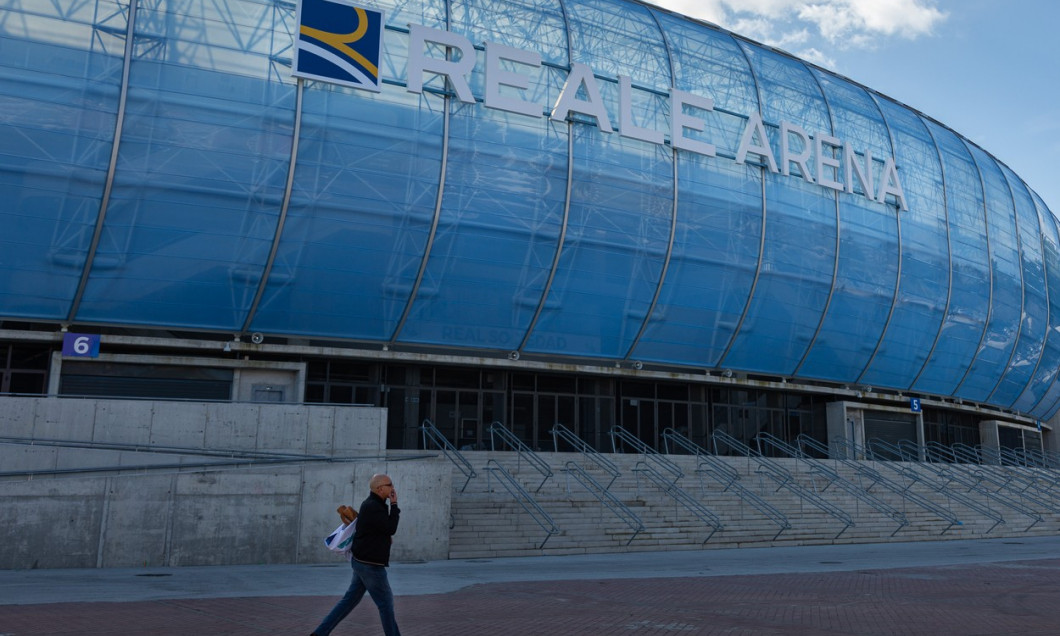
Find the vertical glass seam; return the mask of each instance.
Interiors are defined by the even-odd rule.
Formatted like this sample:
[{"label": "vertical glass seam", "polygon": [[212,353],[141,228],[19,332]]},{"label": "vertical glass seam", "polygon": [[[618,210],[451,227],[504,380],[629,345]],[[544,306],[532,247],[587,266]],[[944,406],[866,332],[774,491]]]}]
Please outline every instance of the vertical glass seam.
[{"label": "vertical glass seam", "polygon": [[271,247],[254,297],[242,327],[242,333],[248,332],[266,288],[279,248],[290,204],[299,149],[300,133],[302,117],[304,82],[303,78],[297,78],[295,96],[295,108],[289,164],[283,197]]},{"label": "vertical glass seam", "polygon": [[[1045,320],[1045,336],[1041,341],[1037,360],[1026,384],[1022,387],[1014,400],[1007,407],[1012,408],[1019,400],[1025,391],[1032,385],[1045,353],[1045,345],[1049,337],[1049,326],[1051,309],[1049,299],[1048,273],[1046,263],[1046,252],[1044,242],[1044,232],[1041,226],[1042,219],[1038,213],[1037,208],[1032,195],[1028,192],[1028,197],[1035,210],[1035,215],[1038,219],[1037,233],[1042,257],[1042,271],[1046,313]],[[1029,190],[1024,182],[1016,176],[1024,190]]]},{"label": "vertical glass seam", "polygon": [[[1032,202],[1034,202],[1042,223],[1051,223],[1053,227],[1054,236],[1060,236],[1057,232],[1057,226],[1055,218],[1046,207],[1044,211],[1040,209],[1032,193]],[[1045,390],[1042,395],[1028,411],[1030,413],[1036,412],[1041,403],[1048,395],[1049,391],[1056,383],[1060,374],[1054,376],[1054,380]],[[1041,358],[1045,358],[1046,346],[1048,341],[1053,335],[1053,329],[1050,327],[1047,331],[1046,338],[1042,346],[1042,355],[1035,370],[1036,374],[1041,364]],[[1049,277],[1049,269],[1046,258],[1046,252],[1043,244],[1043,269],[1046,279],[1047,298],[1050,290],[1048,283]],[[1048,326],[1052,318],[1052,307],[1051,302],[1047,304],[1050,311],[1050,320],[1046,320]]]},{"label": "vertical glass seam", "polygon": [[[873,351],[855,382],[859,384],[863,382],[865,376],[869,371],[883,346],[884,341],[889,330],[899,299],[901,286],[903,265],[903,241],[901,217],[901,209],[896,206],[895,216],[897,248],[896,253],[897,267],[896,271],[894,291],[890,308],[885,322]],[[879,100],[874,93],[867,91],[868,95],[876,105],[881,117],[881,121],[887,130],[891,146],[892,156],[896,156],[897,152],[894,132],[888,121],[887,117],[880,105]]]},{"label": "vertical glass seam", "polygon": [[125,116],[135,36],[136,15],[138,0],[129,0],[127,24],[121,81],[113,142],[96,224],[77,288],[66,319],[71,322],[75,319],[84,294],[101,237],[113,188]]},{"label": "vertical glass seam", "polygon": [[[718,358],[716,368],[723,368],[725,359],[734,345],[749,311],[760,278],[764,257],[764,249],[766,237],[767,210],[766,189],[766,177],[767,167],[760,167],[761,228],[758,259],[756,265],[755,274],[740,317],[736,324],[723,352]],[[758,115],[762,114],[762,90],[757,78],[754,67],[741,40],[730,34],[729,37],[733,39],[748,65],[748,69],[756,90]]]},{"label": "vertical glass seam", "polygon": [[[841,216],[840,191],[835,191],[833,195],[835,206],[835,251],[833,261],[832,283],[815,331],[808,343],[804,352],[799,361],[791,372],[791,376],[796,376],[809,356],[820,334],[828,315],[838,281],[838,274],[841,244]],[[832,135],[836,135],[836,124],[828,96],[816,73],[803,62],[802,64],[817,85],[822,97],[823,102],[828,112]],[[818,175],[819,180],[822,175]]]},{"label": "vertical glass seam", "polygon": [[[624,357],[625,361],[630,359],[644,334],[655,310],[665,282],[671,261],[676,232],[678,213],[679,186],[678,181],[678,151],[671,143],[673,194],[670,229],[666,253],[663,265],[653,297],[638,331],[631,343]],[[648,7],[648,13],[658,29],[663,45],[666,51],[670,75],[670,85],[676,88],[676,81],[672,51],[665,33],[654,12]],[[671,103],[671,118],[674,115]]]},{"label": "vertical glass seam", "polygon": [[993,254],[992,243],[990,239],[989,210],[987,202],[987,189],[982,170],[968,142],[962,137],[958,136],[967,149],[978,174],[983,196],[984,229],[986,242],[986,257],[989,287],[987,309],[987,313],[982,333],[975,352],[961,379],[953,391],[954,396],[958,394],[970,375],[971,370],[978,359],[988,333],[993,314],[994,293],[994,272],[992,254]]},{"label": "vertical glass seam", "polygon": [[1024,266],[1023,243],[1021,234],[1019,214],[1016,201],[1015,192],[1007,174],[1002,170],[1002,177],[1008,189],[1012,203],[1013,220],[1016,229],[1015,234],[1019,264],[1021,298],[1020,319],[1016,329],[1015,340],[1008,359],[993,388],[985,400],[988,403],[993,403],[993,398],[1011,367],[1022,336],[1022,330],[1026,308],[1026,282],[1024,278]]},{"label": "vertical glass seam", "polygon": [[1037,374],[1045,357],[1047,344],[1052,334],[1051,322],[1052,316],[1052,309],[1050,299],[1049,276],[1049,267],[1047,261],[1047,252],[1045,244],[1045,230],[1042,226],[1046,219],[1041,215],[1033,195],[1029,192],[1029,188],[1024,182],[1024,187],[1028,190],[1028,194],[1035,211],[1035,215],[1038,219],[1038,234],[1041,245],[1043,286],[1045,293],[1046,316],[1045,321],[1045,335],[1041,342],[1038,357],[1028,381],[1010,405],[1014,406],[1033,385]]},{"label": "vertical glass seam", "polygon": [[946,165],[939,142],[929,125],[925,122],[924,127],[934,146],[939,160],[940,173],[942,180],[942,188],[943,208],[945,216],[946,237],[947,241],[947,294],[945,308],[934,340],[919,371],[907,387],[911,389],[917,384],[927,368],[931,364],[931,360],[944,331],[950,312],[953,290],[954,279],[953,272],[954,263],[953,258],[953,248],[950,224],[949,203],[949,195],[947,191]]},{"label": "vertical glass seam", "polygon": [[[387,344],[393,345],[397,340],[410,314],[423,280],[437,234],[445,191],[447,173],[450,136],[451,103],[454,96],[447,92],[443,99],[443,121],[441,158],[439,172],[438,187],[431,225],[415,279],[401,315]],[[449,0],[445,0],[446,28],[451,29],[451,9]],[[451,51],[447,51],[446,55],[451,57]]]},{"label": "vertical glass seam", "polygon": [[1050,318],[1051,308],[1049,298],[1049,275],[1046,263],[1043,231],[1041,227],[1041,220],[1039,217],[1039,240],[1042,244],[1042,267],[1043,287],[1045,294],[1045,306],[1046,310],[1045,325],[1045,335],[1040,343],[1039,352],[1034,367],[1030,374],[1027,382],[1020,390],[1012,402],[1007,407],[1012,408],[1015,404],[1019,402],[1024,393],[1034,384],[1036,376],[1046,352],[1046,345],[1051,334],[1050,323]]},{"label": "vertical glass seam", "polygon": [[[543,311],[552,287],[563,251],[568,228],[573,182],[574,151],[573,136],[573,123],[569,119],[566,123],[568,147],[567,179],[561,228],[549,273],[533,316],[516,351],[522,353],[527,344]],[[558,4],[563,18],[567,43],[568,65],[568,71],[572,62],[573,56],[570,22],[564,1],[559,0]]]}]

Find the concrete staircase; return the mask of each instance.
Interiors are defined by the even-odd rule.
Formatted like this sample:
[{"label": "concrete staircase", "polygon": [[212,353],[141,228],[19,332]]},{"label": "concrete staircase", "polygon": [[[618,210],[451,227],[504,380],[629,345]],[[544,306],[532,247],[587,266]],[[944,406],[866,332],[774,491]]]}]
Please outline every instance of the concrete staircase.
[{"label": "concrete staircase", "polygon": [[[910,485],[911,491],[951,511],[962,522],[958,526],[896,494],[876,485],[870,494],[904,514],[906,525],[869,505],[866,501],[811,474],[805,465],[788,458],[772,460],[794,475],[799,484],[850,516],[853,525],[822,509],[759,473],[754,462],[742,457],[718,457],[739,473],[741,485],[787,517],[789,529],[710,477],[696,473],[697,461],[690,455],[666,455],[685,473],[675,483],[685,494],[720,518],[724,527],[716,532],[701,516],[636,470],[644,457],[638,454],[605,454],[622,471],[607,490],[644,524],[639,531],[563,470],[567,462],[576,462],[605,486],[612,480],[579,453],[538,453],[555,474],[547,479],[516,452],[473,451],[462,453],[478,474],[460,491],[467,477],[454,466],[449,558],[477,558],[635,551],[650,551],[843,543],[870,543],[1057,534],[1060,529],[1060,497],[1049,497],[1053,509],[1039,511],[1042,522],[996,502],[985,502],[1005,519],[1003,523],[958,504],[925,484]],[[559,531],[549,534],[547,521],[543,525],[503,485],[487,464],[503,466],[529,493]],[[846,466],[828,464],[830,468],[857,484],[860,478]],[[982,470],[1003,470],[996,467],[976,467]]]}]

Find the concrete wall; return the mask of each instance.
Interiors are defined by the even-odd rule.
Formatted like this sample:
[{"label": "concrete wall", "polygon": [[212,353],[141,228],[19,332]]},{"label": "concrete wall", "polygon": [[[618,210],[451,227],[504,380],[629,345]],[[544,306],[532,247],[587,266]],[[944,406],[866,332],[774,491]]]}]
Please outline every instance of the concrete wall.
[{"label": "concrete wall", "polygon": [[208,450],[228,450],[339,456],[360,453],[377,453],[386,448],[386,410],[378,408],[324,405],[245,403],[212,403],[61,398],[57,397],[0,397],[0,437],[106,443]]},{"label": "concrete wall", "polygon": [[283,397],[282,402],[302,402],[304,398],[304,364],[300,370],[240,368],[235,369],[235,375],[233,383],[234,400],[244,402],[254,401],[254,390],[256,386],[265,385],[271,389],[282,391]]},{"label": "concrete wall", "polygon": [[[378,471],[390,474],[399,492],[403,516],[392,554],[397,561],[444,559],[448,553],[452,467],[447,460],[418,452],[385,452],[386,417],[383,409],[296,405],[218,404],[0,397],[0,462],[0,471],[9,474],[0,481],[0,568],[117,567],[292,563],[326,563],[342,559],[323,548],[322,539],[340,523],[334,508],[343,503],[357,507],[367,494],[369,477]],[[231,458],[195,454],[196,449],[276,452],[324,456],[275,465],[202,466],[211,462],[231,462]],[[67,475],[18,475],[14,472],[96,468]],[[137,450],[107,448],[107,444],[140,444]],[[105,447],[79,448],[73,443],[96,442]],[[122,472],[120,466],[142,467]],[[57,446],[42,440],[62,440]]]}]

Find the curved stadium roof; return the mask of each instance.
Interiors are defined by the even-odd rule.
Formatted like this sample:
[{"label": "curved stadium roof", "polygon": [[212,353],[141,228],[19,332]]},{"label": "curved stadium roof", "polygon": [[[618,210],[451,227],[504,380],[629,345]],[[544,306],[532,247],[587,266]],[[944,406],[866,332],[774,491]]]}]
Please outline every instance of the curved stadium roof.
[{"label": "curved stadium roof", "polygon": [[[379,92],[291,77],[297,10],[287,1],[237,0],[221,3],[90,0],[73,5],[13,0],[0,27],[0,316],[19,319],[303,336],[481,351],[517,351],[572,360],[624,360],[875,386],[986,403],[1045,419],[1059,409],[1060,321],[1060,257],[1057,219],[1017,175],[976,145],[928,117],[830,72],[720,29],[627,0],[364,2],[386,14]],[[420,90],[408,85],[410,27],[463,37],[477,48],[467,83],[475,102],[460,98],[440,75],[424,72]],[[486,42],[540,55],[539,65],[501,61],[527,85],[507,95],[541,107],[541,116],[486,106]],[[581,64],[590,70],[579,89],[564,89]],[[427,42],[416,63],[445,55]],[[572,107],[556,118],[549,113],[564,95]],[[685,127],[672,128],[673,104],[681,106]]]}]

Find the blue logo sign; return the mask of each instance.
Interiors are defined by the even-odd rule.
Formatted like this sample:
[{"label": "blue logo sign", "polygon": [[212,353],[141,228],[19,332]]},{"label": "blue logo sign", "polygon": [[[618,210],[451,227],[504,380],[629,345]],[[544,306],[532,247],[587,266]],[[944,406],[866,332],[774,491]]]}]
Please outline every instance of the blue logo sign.
[{"label": "blue logo sign", "polygon": [[916,412],[921,412],[921,402],[920,398],[911,398],[909,403],[911,411]]},{"label": "blue logo sign", "polygon": [[384,17],[381,11],[368,10],[327,0],[301,0],[298,9],[298,29],[293,67],[293,76],[325,81],[379,92],[381,83],[380,66],[382,47]]},{"label": "blue logo sign", "polygon": [[64,333],[62,355],[66,357],[82,357],[95,358],[99,356],[100,336],[97,334]]}]

